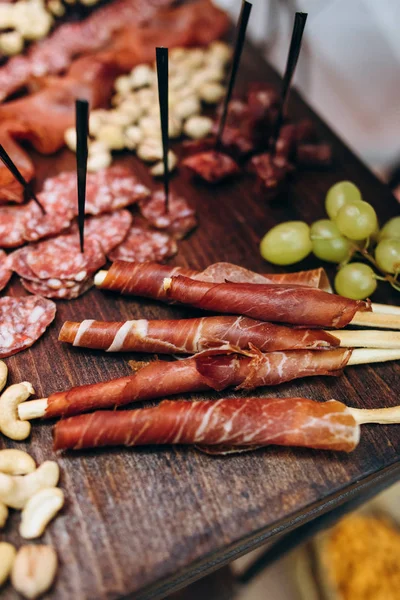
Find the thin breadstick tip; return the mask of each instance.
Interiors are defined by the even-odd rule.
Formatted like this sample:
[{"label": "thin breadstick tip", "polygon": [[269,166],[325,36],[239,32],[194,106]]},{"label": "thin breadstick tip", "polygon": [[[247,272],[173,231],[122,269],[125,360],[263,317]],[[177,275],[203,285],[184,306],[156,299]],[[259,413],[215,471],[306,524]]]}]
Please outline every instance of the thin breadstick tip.
[{"label": "thin breadstick tip", "polygon": [[101,270],[95,275],[94,280],[94,284],[97,286],[101,286],[104,282],[107,276],[108,272],[109,271],[103,270]]}]

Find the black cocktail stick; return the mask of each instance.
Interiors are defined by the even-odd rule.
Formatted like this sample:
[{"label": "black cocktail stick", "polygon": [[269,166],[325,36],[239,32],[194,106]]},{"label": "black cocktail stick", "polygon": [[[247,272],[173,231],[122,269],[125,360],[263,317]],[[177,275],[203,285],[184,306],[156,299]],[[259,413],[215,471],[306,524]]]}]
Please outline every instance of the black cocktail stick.
[{"label": "black cocktail stick", "polygon": [[216,148],[219,149],[221,145],[223,132],[225,126],[229,104],[232,94],[240,61],[245,38],[247,26],[252,6],[250,2],[243,0],[240,14],[238,22],[236,38],[232,63],[227,90],[224,100],[222,113],[219,125],[216,141]]},{"label": "black cocktail stick", "polygon": [[83,254],[84,251],[84,235],[85,213],[86,187],[87,164],[88,152],[88,129],[89,107],[87,100],[78,99],[76,102],[76,133],[77,139],[76,154],[77,176],[78,206],[78,223],[80,242],[80,249]]},{"label": "black cocktail stick", "polygon": [[169,208],[169,172],[168,157],[169,145],[168,124],[169,120],[168,99],[168,48],[161,47],[157,47],[156,50],[157,76],[160,113],[163,154],[164,176],[165,204],[165,212],[168,212]]},{"label": "black cocktail stick", "polygon": [[3,162],[18,182],[23,186],[27,198],[32,198],[40,208],[43,213],[45,213],[45,210],[38,199],[33,191],[30,183],[25,180],[25,179],[6,151],[4,147],[0,143],[0,157]]},{"label": "black cocktail stick", "polygon": [[304,28],[307,20],[308,13],[296,12],[295,17],[291,41],[288,55],[286,67],[282,83],[281,96],[279,110],[273,129],[273,131],[270,142],[270,151],[273,155],[275,151],[276,142],[279,136],[280,130],[282,126],[291,84],[300,52]]}]

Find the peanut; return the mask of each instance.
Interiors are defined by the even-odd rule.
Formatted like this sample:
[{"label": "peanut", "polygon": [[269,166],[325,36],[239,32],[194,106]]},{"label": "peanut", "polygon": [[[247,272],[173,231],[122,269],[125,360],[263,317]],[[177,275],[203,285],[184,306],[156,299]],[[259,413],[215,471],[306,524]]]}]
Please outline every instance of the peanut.
[{"label": "peanut", "polygon": [[11,573],[11,579],[13,587],[26,598],[31,599],[37,598],[49,589],[54,581],[57,569],[57,555],[52,547],[44,545],[27,545],[20,548],[15,558]]}]

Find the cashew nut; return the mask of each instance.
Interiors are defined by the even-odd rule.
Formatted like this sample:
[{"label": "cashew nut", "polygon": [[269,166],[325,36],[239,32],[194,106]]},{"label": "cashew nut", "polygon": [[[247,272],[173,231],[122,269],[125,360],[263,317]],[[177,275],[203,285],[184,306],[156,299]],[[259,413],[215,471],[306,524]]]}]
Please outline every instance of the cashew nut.
[{"label": "cashew nut", "polygon": [[223,98],[225,94],[225,90],[223,86],[219,83],[215,82],[208,82],[203,85],[198,91],[201,99],[205,102],[211,104],[215,104],[219,102]]},{"label": "cashew nut", "polygon": [[[151,174],[156,177],[163,176],[164,174],[164,166],[163,161],[160,161],[155,164],[150,170]],[[175,168],[177,164],[177,160],[178,160],[176,155],[173,151],[169,151],[168,154],[168,168],[169,172],[173,171]]]},{"label": "cashew nut", "polygon": [[114,125],[122,127],[126,127],[132,123],[132,118],[129,113],[120,111],[119,106],[118,109],[108,111],[107,119],[108,123]]},{"label": "cashew nut", "polygon": [[96,172],[102,169],[104,169],[110,166],[112,162],[112,156],[110,152],[97,152],[89,155],[87,163],[87,170],[90,172]]},{"label": "cashew nut", "polygon": [[65,130],[64,135],[64,140],[67,146],[71,151],[76,152],[77,144],[77,137],[75,128],[72,127]]},{"label": "cashew nut", "polygon": [[118,112],[129,115],[130,119],[130,123],[135,123],[140,117],[142,113],[142,110],[134,100],[130,98],[127,98],[118,105]]},{"label": "cashew nut", "polygon": [[7,366],[5,362],[0,360],[0,392],[3,390],[6,384],[8,375],[8,370]]},{"label": "cashew nut", "polygon": [[131,88],[136,89],[151,85],[154,80],[154,72],[147,64],[137,65],[131,72],[130,79]]},{"label": "cashew nut", "polygon": [[230,61],[232,54],[232,50],[229,45],[223,42],[217,40],[217,41],[212,42],[209,48],[209,54],[219,58],[222,62],[226,63]]},{"label": "cashew nut", "polygon": [[157,137],[161,135],[160,120],[155,117],[149,116],[145,116],[140,119],[138,124],[142,132],[144,137]]},{"label": "cashew nut", "polygon": [[175,107],[175,113],[177,117],[183,120],[187,119],[191,116],[199,113],[201,108],[198,98],[194,94],[177,103]]},{"label": "cashew nut", "polygon": [[131,77],[128,75],[124,75],[126,76],[121,76],[116,79],[114,85],[115,89],[120,96],[124,96],[126,95],[131,91],[132,87],[131,82]]},{"label": "cashew nut", "polygon": [[35,471],[36,467],[34,459],[27,453],[21,450],[15,449],[4,449],[0,451],[0,473],[4,473],[10,475],[25,475]]},{"label": "cashew nut", "polygon": [[65,7],[62,3],[61,0],[48,0],[47,6],[50,11],[54,16],[61,17],[65,14]]},{"label": "cashew nut", "polygon": [[122,127],[112,124],[105,124],[100,127],[97,133],[97,139],[105,143],[109,149],[114,150],[122,150],[125,146],[123,130]]},{"label": "cashew nut", "polygon": [[0,397],[0,431],[9,438],[15,440],[25,440],[29,435],[31,430],[31,426],[29,422],[23,422],[18,419],[17,409],[18,405],[26,400],[30,395],[36,393],[29,382],[23,382],[21,383],[12,385],[7,388]]},{"label": "cashew nut", "polygon": [[27,545],[21,547],[16,556],[12,567],[11,576],[12,585],[16,590],[26,598],[31,599],[37,598],[49,589],[53,583],[56,574],[58,561],[56,553],[52,547],[44,545]]},{"label": "cashew nut", "polygon": [[9,507],[17,509],[23,509],[29,499],[38,492],[43,489],[57,486],[59,478],[59,467],[57,463],[52,461],[45,461],[38,469],[31,473],[24,476],[15,476],[0,474],[0,501]]},{"label": "cashew nut", "polygon": [[17,31],[13,30],[8,32],[2,33],[0,36],[0,52],[6,56],[12,56],[21,53],[24,47],[24,40],[21,34]]},{"label": "cashew nut", "polygon": [[96,137],[97,133],[101,127],[103,125],[107,122],[108,114],[107,110],[101,109],[97,109],[90,112],[89,119],[89,131],[90,135]]},{"label": "cashew nut", "polygon": [[4,542],[0,542],[0,587],[5,583],[8,578],[14,563],[16,555],[16,551],[15,547],[11,544]]},{"label": "cashew nut", "polygon": [[21,522],[19,531],[21,536],[26,539],[34,539],[40,537],[44,532],[48,524],[62,508],[64,504],[64,494],[62,490],[55,487],[43,489],[31,497],[26,504],[22,512],[21,518]]},{"label": "cashew nut", "polygon": [[[0,529],[1,529],[5,526],[8,516],[9,512],[7,506],[1,502],[0,503]],[[1,561],[0,563],[0,586],[1,584]]]},{"label": "cashew nut", "polygon": [[184,124],[184,133],[189,137],[193,139],[201,139],[207,136],[211,131],[213,126],[213,122],[210,118],[203,116],[191,116]]},{"label": "cashew nut", "polygon": [[146,162],[154,162],[162,159],[163,153],[162,148],[162,144],[160,139],[148,138],[150,139],[145,140],[139,145],[137,149],[137,156]]},{"label": "cashew nut", "polygon": [[125,131],[125,143],[127,147],[127,148],[132,150],[135,149],[142,139],[142,133],[141,129],[137,126],[129,126]]}]

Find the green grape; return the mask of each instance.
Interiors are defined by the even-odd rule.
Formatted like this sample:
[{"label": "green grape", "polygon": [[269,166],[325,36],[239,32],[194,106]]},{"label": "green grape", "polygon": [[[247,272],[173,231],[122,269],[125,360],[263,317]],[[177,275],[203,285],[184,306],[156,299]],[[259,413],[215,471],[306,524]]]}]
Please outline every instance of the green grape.
[{"label": "green grape", "polygon": [[368,265],[361,263],[350,263],[340,269],[335,278],[335,282],[334,283],[337,293],[342,296],[356,300],[364,299],[370,296],[375,290],[377,286],[377,283],[374,272]]},{"label": "green grape", "polygon": [[386,223],[381,230],[377,239],[380,241],[384,239],[400,239],[400,216],[398,216],[393,218],[386,222]]},{"label": "green grape", "polygon": [[310,229],[310,236],[313,246],[313,252],[317,258],[330,262],[339,263],[349,257],[351,246],[350,240],[342,236],[339,230],[334,222],[327,219],[322,219],[313,223]]},{"label": "green grape", "polygon": [[317,240],[313,241],[313,252],[315,256],[321,260],[334,263],[341,263],[349,257],[351,248],[351,242],[345,237],[341,236],[341,237],[329,240]]},{"label": "green grape", "polygon": [[354,184],[349,181],[341,181],[332,186],[328,191],[325,201],[326,212],[331,219],[335,219],[340,208],[346,203],[362,199],[359,189]]},{"label": "green grape", "polygon": [[312,244],[309,234],[309,226],[305,223],[301,221],[289,221],[280,224],[270,229],[260,242],[260,251],[263,258],[271,263],[279,265],[290,265],[302,260],[312,251]]},{"label": "green grape", "polygon": [[336,217],[335,222],[340,232],[345,236],[352,240],[362,240],[368,238],[376,230],[378,223],[376,214],[374,209],[369,203],[360,200],[347,203],[340,209]]},{"label": "green grape", "polygon": [[382,239],[377,246],[375,250],[375,258],[378,265],[381,269],[387,273],[396,273],[400,271],[400,239]]}]

